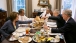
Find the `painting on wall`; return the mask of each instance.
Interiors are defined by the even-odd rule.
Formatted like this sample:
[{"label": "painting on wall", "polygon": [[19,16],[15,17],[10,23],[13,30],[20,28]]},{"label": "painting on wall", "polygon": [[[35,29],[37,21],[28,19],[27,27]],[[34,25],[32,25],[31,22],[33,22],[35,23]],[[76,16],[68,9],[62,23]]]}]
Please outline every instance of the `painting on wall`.
[{"label": "painting on wall", "polygon": [[40,4],[43,5],[48,5],[48,1],[44,1],[40,0]]},{"label": "painting on wall", "polygon": [[49,0],[39,0],[39,1],[38,5],[45,6],[47,6],[49,4]]}]

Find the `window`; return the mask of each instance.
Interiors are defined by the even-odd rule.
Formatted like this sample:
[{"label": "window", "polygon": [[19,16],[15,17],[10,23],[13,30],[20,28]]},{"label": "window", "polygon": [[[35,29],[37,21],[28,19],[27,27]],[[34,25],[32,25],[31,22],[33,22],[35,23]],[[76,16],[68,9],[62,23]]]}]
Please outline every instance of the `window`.
[{"label": "window", "polygon": [[25,11],[26,7],[25,0],[12,0],[12,7],[13,11],[14,11],[18,12],[19,9],[24,9]]},{"label": "window", "polygon": [[62,4],[61,8],[62,6],[61,12],[61,14],[64,9],[68,9],[72,10],[72,4],[73,0],[62,0]]},{"label": "window", "polygon": [[62,8],[66,9],[70,9],[72,5],[72,0],[64,0],[64,7]]},{"label": "window", "polygon": [[63,9],[71,9],[72,7],[72,0],[63,0]]}]

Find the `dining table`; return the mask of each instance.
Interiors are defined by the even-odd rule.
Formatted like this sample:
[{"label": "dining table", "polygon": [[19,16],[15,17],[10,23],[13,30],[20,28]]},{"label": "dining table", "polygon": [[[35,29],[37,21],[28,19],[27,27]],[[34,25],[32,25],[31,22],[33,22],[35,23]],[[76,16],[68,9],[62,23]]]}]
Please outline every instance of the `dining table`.
[{"label": "dining table", "polygon": [[[58,42],[54,42],[48,41],[50,42],[44,42],[47,43],[65,43],[65,41],[64,36],[60,33],[52,33],[48,36],[54,37],[54,39],[56,35],[59,35],[60,39],[60,41]],[[17,40],[13,40],[13,41],[8,40],[12,37],[13,34],[11,34],[11,35],[4,39],[1,43],[21,43]],[[30,33],[28,34],[22,35],[24,36],[28,36],[32,38],[35,34],[36,32],[40,30],[41,29],[36,29],[32,27],[31,26]],[[50,26],[51,24],[52,28],[56,28],[57,27],[55,22],[47,22],[48,26]],[[15,32],[17,31],[23,30],[27,27],[25,26],[21,27],[19,27]],[[27,43],[38,43],[36,42],[32,39],[30,42]],[[41,28],[43,28],[42,26]],[[22,25],[22,24],[21,23],[21,25]],[[52,24],[53,24],[53,25],[52,26]],[[23,29],[21,29],[21,28],[22,28]],[[19,30],[19,29],[20,29],[20,30]],[[14,33],[14,32],[13,32],[13,33]]]},{"label": "dining table", "polygon": [[[9,37],[5,39],[0,43],[21,43],[17,40],[13,41],[9,41],[9,38],[11,37]],[[48,43],[65,43],[64,39],[60,39],[60,41],[58,42],[45,42]],[[30,43],[38,43],[32,40],[31,42],[27,42]],[[50,35],[53,36],[54,38],[54,35]]]}]

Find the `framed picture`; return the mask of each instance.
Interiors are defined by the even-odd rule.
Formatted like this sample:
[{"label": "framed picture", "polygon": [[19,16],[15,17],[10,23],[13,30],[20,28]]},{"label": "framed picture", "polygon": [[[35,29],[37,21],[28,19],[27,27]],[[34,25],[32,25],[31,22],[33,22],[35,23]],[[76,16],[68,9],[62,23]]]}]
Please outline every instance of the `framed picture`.
[{"label": "framed picture", "polygon": [[49,4],[49,0],[39,0],[39,1],[38,5],[45,6],[47,6]]}]

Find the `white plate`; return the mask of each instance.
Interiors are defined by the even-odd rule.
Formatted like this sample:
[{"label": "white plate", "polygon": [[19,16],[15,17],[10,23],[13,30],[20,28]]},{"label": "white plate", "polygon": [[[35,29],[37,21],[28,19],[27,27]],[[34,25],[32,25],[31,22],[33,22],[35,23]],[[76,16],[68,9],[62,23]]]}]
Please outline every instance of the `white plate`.
[{"label": "white plate", "polygon": [[20,27],[14,32],[24,32],[27,28],[32,29],[28,27]]},{"label": "white plate", "polygon": [[24,32],[26,28],[19,28],[15,31],[18,32]]},{"label": "white plate", "polygon": [[57,27],[56,22],[47,22],[47,26],[52,27]]},{"label": "white plate", "polygon": [[27,24],[20,24],[17,26],[23,26],[24,27],[29,25]]},{"label": "white plate", "polygon": [[23,32],[13,32],[12,34],[16,37],[22,36],[26,34],[25,31]]},{"label": "white plate", "polygon": [[61,40],[58,40],[54,38],[51,40],[49,41],[52,42],[56,42],[56,43],[60,41]]},{"label": "white plate", "polygon": [[38,42],[34,39],[35,37],[34,36],[32,37],[33,41]]},{"label": "white plate", "polygon": [[47,22],[47,24],[51,24],[56,25],[56,22]]},{"label": "white plate", "polygon": [[[30,36],[28,42],[31,42],[32,40],[32,38]],[[17,40],[21,43],[23,42],[21,40]],[[23,38],[23,37],[22,36],[22,38]]]},{"label": "white plate", "polygon": [[29,18],[29,20],[34,20],[34,18]]},{"label": "white plate", "polygon": [[[55,37],[48,37],[53,39],[50,40],[50,42],[59,42],[57,41],[59,40],[53,41],[54,38]],[[32,39],[34,40],[32,41],[38,42],[34,39],[34,35]],[[52,41],[51,41],[51,40],[52,40]]]},{"label": "white plate", "polygon": [[14,37],[12,37],[8,40],[11,41],[13,41],[18,40]]}]

